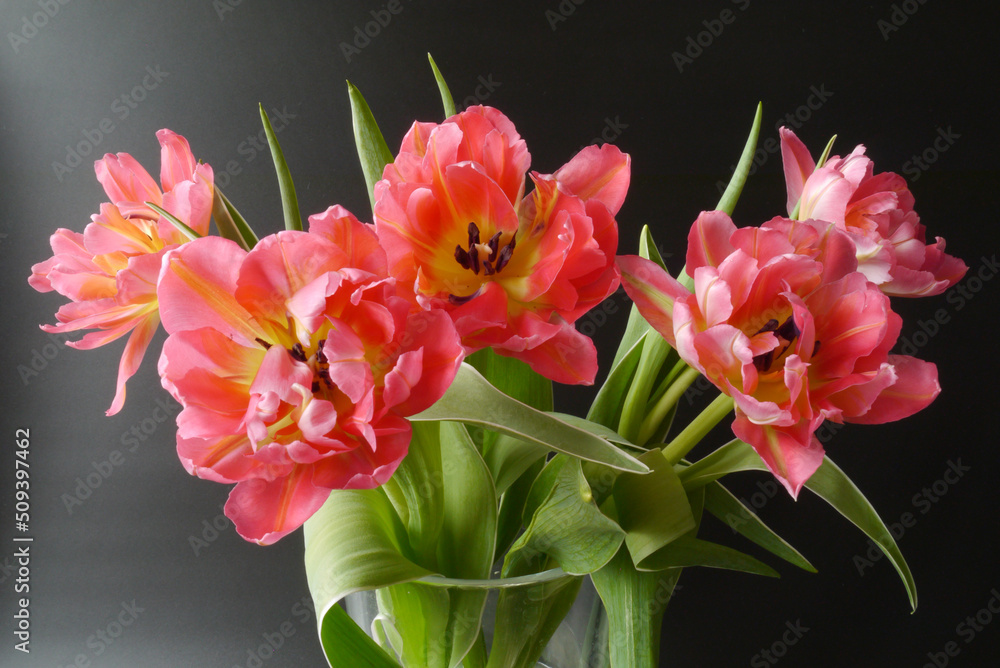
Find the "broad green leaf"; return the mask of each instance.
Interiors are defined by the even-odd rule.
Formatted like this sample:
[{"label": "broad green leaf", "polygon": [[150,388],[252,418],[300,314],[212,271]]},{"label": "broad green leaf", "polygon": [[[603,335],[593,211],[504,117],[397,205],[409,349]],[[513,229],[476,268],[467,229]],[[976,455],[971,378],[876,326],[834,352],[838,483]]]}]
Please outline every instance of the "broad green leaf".
[{"label": "broad green leaf", "polygon": [[539,374],[523,361],[498,354],[491,348],[484,348],[467,357],[466,361],[473,367],[492,385],[506,395],[541,411],[553,411],[553,382]]},{"label": "broad green leaf", "polygon": [[[602,425],[610,429],[616,428],[619,423],[623,404],[629,387],[635,374],[644,345],[645,332],[637,338],[629,349],[625,351],[619,362],[612,368],[597,394],[587,416],[588,420]],[[633,312],[638,312],[633,305]]]},{"label": "broad green leaf", "polygon": [[753,161],[760,129],[762,114],[762,104],[758,103],[751,131],[735,170],[728,185],[716,207],[717,210],[723,211],[731,216],[741,193]]},{"label": "broad green leaf", "polygon": [[696,528],[696,521],[684,489],[677,475],[659,451],[651,451],[639,458],[653,470],[647,475],[620,474],[614,488],[615,506],[619,523],[626,533],[625,542],[635,564],[642,564],[647,557],[674,540]]},{"label": "broad green leaf", "polygon": [[784,560],[809,572],[818,572],[808,560],[760,520],[758,516],[717,481],[705,486],[705,509],[735,531]]},{"label": "broad green leaf", "polygon": [[420,582],[408,582],[377,590],[377,598],[380,614],[376,623],[381,634],[405,666],[419,666],[427,668],[452,668],[460,664],[479,636],[481,621],[488,593],[486,589],[462,589],[454,587],[445,588]]},{"label": "broad green leaf", "polygon": [[[553,406],[553,394],[552,381],[535,372],[523,361],[497,354],[490,348],[483,348],[467,358],[467,362],[483,375],[490,384],[505,394],[538,410],[551,411]],[[499,495],[534,461],[546,455],[550,450],[533,442],[522,440],[490,430],[482,430],[481,443],[483,455],[494,477]]]},{"label": "broad green leaf", "polygon": [[553,459],[535,482],[526,502],[525,514],[530,514],[525,533],[515,542],[504,561],[503,574],[505,578],[543,570],[551,557],[568,574],[581,575],[599,569],[611,559],[617,551],[625,535],[617,523],[602,514],[594,502],[590,488],[581,468],[580,460],[562,455]]},{"label": "broad green leaf", "polygon": [[413,423],[413,432],[408,452],[391,478],[384,484],[383,488],[405,527],[417,563],[436,571],[436,554],[445,514],[444,488],[445,478],[443,473],[440,423]]},{"label": "broad green leaf", "polygon": [[250,250],[258,243],[259,239],[244,218],[224,194],[217,185],[214,190],[213,209],[213,215],[221,236],[234,241],[246,250]]},{"label": "broad green leaf", "polygon": [[545,463],[544,459],[538,459],[512,484],[508,486],[500,499],[497,528],[497,547],[496,551],[498,555],[506,553],[522,528],[522,516],[528,494]]},{"label": "broad green leaf", "polygon": [[776,570],[750,556],[728,547],[696,538],[691,534],[684,534],[645,559],[640,565],[643,570],[647,569],[657,571],[669,568],[700,566],[732,570],[772,577],[780,577]]},{"label": "broad green leaf", "polygon": [[583,579],[566,575],[558,578],[542,580],[536,584],[502,589],[499,593],[496,612],[495,631],[487,668],[534,668],[543,650],[575,601]]},{"label": "broad green leaf", "polygon": [[[915,611],[917,600],[915,584],[911,573],[889,530],[868,501],[848,477],[826,456],[823,463],[806,483],[806,487],[828,502],[839,512],[858,527],[881,548],[898,572],[906,590],[911,606]],[[688,490],[708,483],[730,473],[748,470],[766,470],[766,467],[750,446],[742,441],[735,440],[718,449],[701,460],[679,471],[679,476]]]},{"label": "broad green leaf", "polygon": [[334,604],[349,593],[377,588],[412,580],[433,574],[431,570],[415,564],[409,552],[405,528],[384,493],[380,489],[368,490],[334,490],[325,504],[304,525],[306,575],[317,610],[323,615]]},{"label": "broad green leaf", "polygon": [[627,448],[640,454],[647,450],[637,445],[620,435],[613,429],[596,422],[570,414],[558,412],[552,412],[551,414],[563,421],[580,428],[611,442]]},{"label": "broad green leaf", "polygon": [[356,145],[372,209],[374,212],[374,185],[381,179],[385,165],[391,163],[394,159],[368,105],[357,88],[348,81],[348,88],[352,111],[353,126]]},{"label": "broad green leaf", "polygon": [[536,462],[542,461],[551,450],[536,443],[526,441],[504,434],[499,434],[490,445],[484,446],[483,457],[492,475],[497,494],[501,495],[526,471]]},{"label": "broad green leaf", "polygon": [[917,606],[917,594],[914,579],[891,533],[868,500],[844,472],[832,462],[829,457],[825,457],[823,463],[804,485],[826,501],[845,517],[859,528],[881,548],[897,571],[905,587],[912,610],[915,611]]},{"label": "broad green leaf", "polygon": [[767,471],[766,466],[751,446],[738,439],[734,439],[691,465],[678,468],[678,476],[688,491],[701,487],[730,473],[754,470]]},{"label": "broad green leaf", "polygon": [[431,66],[441,95],[445,118],[452,116],[456,113],[455,105],[450,91],[439,69],[430,53],[428,53],[428,58]]},{"label": "broad green leaf", "polygon": [[443,522],[437,554],[438,571],[449,577],[467,579],[483,579],[489,577],[494,558],[498,509],[497,498],[490,472],[462,424],[453,422],[440,422],[440,447],[443,476]]},{"label": "broad green leaf", "polygon": [[617,432],[626,438],[641,445],[645,445],[641,438],[641,428],[646,415],[650,397],[655,387],[656,380],[672,349],[670,345],[660,336],[654,333],[644,338],[643,348],[636,372],[626,396]]},{"label": "broad green leaf", "polygon": [[339,605],[333,605],[320,618],[320,627],[319,631],[321,644],[331,668],[399,668],[399,664],[359,627]]},{"label": "broad green leaf", "polygon": [[201,238],[201,235],[167,211],[152,202],[145,202],[144,204],[163,217],[190,240]]},{"label": "broad green leaf", "polygon": [[293,181],[279,143],[263,106],[260,104],[260,114],[276,171],[282,202],[282,206],[286,230],[292,230],[301,231],[303,228]]},{"label": "broad green leaf", "polygon": [[614,558],[606,565],[591,576],[604,604],[609,622],[608,645],[611,668],[656,668],[659,664],[660,642],[663,614],[682,570],[678,569],[656,572],[642,572],[636,570],[628,550],[623,545]]},{"label": "broad green leaf", "polygon": [[443,397],[427,410],[410,418],[411,421],[443,420],[464,422],[477,425],[580,458],[598,462],[619,469],[642,473],[649,469],[633,457],[605,440],[509,397],[495,388],[472,367],[464,362],[453,382]]}]

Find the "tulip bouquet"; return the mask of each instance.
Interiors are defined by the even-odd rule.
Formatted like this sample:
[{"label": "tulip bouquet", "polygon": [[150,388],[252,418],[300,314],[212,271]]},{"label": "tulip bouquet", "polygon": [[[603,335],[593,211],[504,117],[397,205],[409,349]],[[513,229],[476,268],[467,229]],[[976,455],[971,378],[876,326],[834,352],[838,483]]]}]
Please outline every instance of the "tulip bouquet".
[{"label": "tulip bouquet", "polygon": [[[336,204],[302,222],[289,169],[263,109],[261,113],[279,180],[286,230],[259,239],[182,137],[162,129],[160,184],[128,154],[106,155],[95,167],[108,198],[82,233],[60,228],[51,238],[53,257],[34,266],[30,285],[69,297],[46,332],[92,331],[70,346],[88,350],[128,335],[109,412],[115,414],[160,322],[168,333],[157,365],[163,387],[184,407],[177,418],[176,452],[189,474],[234,486],[224,510],[242,537],[265,546],[304,526],[306,571],[319,614],[319,639],[332,666],[532,666],[543,656],[549,665],[657,666],[664,604],[685,567],[704,566],[775,576],[776,571],[750,554],[697,537],[706,512],[782,560],[809,571],[813,566],[722,485],[724,475],[751,470],[770,472],[794,498],[807,486],[860,528],[887,554],[916,606],[914,581],[888,529],[853,483],[826,455],[815,433],[824,422],[885,423],[927,407],[940,391],[935,364],[891,353],[903,325],[890,300],[941,293],[967,271],[939,239],[929,245],[903,178],[876,172],[861,145],[844,157],[830,156],[832,140],[816,161],[790,130],[780,130],[787,194],[786,213],[756,226],[736,227],[731,217],[754,154],[761,119],[759,107],[742,158],[720,202],[690,225],[685,268],[675,278],[666,271],[649,227],[642,230],[638,256],[619,256],[617,215],[630,185],[631,158],[612,145],[587,146],[551,175],[530,171],[531,155],[511,120],[494,107],[474,106],[457,113],[447,86],[431,60],[446,112],[443,123],[414,122],[393,156],[360,92],[350,85],[355,137],[372,207],[372,224]],[[596,345],[573,324],[621,286],[635,302],[617,352],[586,417],[554,412],[552,383],[593,384],[598,374]],[[702,375],[720,391],[687,425],[674,424],[679,400]],[[691,452],[726,418],[736,438],[694,457]],[[560,626],[593,583],[580,630],[566,634]],[[576,645],[552,649],[565,636]]]}]

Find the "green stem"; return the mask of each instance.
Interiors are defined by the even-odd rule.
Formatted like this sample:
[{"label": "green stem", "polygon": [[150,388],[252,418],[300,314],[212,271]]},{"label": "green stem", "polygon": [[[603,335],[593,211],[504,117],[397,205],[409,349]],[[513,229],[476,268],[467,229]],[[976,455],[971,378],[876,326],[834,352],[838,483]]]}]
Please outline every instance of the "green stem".
[{"label": "green stem", "polygon": [[640,427],[638,445],[644,445],[653,436],[667,415],[690,385],[700,376],[700,372],[692,367],[687,367],[674,381],[659,399],[652,409],[648,411]]},{"label": "green stem", "polygon": [[732,412],[734,404],[732,397],[721,394],[708,406],[679,434],[666,446],[662,450],[664,457],[672,464],[676,464],[715,427],[715,425]]}]

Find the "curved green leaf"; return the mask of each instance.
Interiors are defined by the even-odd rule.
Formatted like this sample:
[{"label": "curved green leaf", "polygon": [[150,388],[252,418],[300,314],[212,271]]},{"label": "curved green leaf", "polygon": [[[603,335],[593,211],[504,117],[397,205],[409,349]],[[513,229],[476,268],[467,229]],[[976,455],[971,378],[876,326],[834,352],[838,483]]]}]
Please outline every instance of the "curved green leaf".
[{"label": "curved green leaf", "polygon": [[213,200],[213,216],[221,236],[237,243],[245,250],[249,251],[257,244],[259,240],[244,218],[226,197],[219,187],[215,185]]},{"label": "curved green leaf", "polygon": [[452,116],[456,113],[456,108],[450,91],[439,69],[430,53],[428,53],[428,58],[434,74],[440,93],[444,110],[445,118]]},{"label": "curved green leaf", "polygon": [[359,627],[340,606],[334,605],[320,618],[320,641],[331,668],[399,668],[399,664]]},{"label": "curved green leaf", "polygon": [[303,230],[294,184],[282,151],[263,105],[259,105],[262,121],[276,171],[282,202],[282,206],[286,230]]},{"label": "curved green leaf", "polygon": [[835,509],[860,529],[880,547],[897,571],[905,587],[912,610],[915,611],[917,606],[917,592],[912,574],[891,533],[870,503],[849,477],[826,456],[823,463],[804,485],[829,503]]},{"label": "curved green leaf", "polygon": [[484,377],[468,364],[463,363],[452,384],[443,397],[427,410],[410,418],[411,421],[443,420],[464,422],[477,425],[580,458],[601,463],[614,468],[641,473],[648,472],[648,468],[636,459],[605,440],[509,397],[492,386]]},{"label": "curved green leaf", "polygon": [[174,216],[156,204],[147,201],[143,203],[163,217],[190,240],[201,238],[201,235]]},{"label": "curved green leaf", "polygon": [[705,509],[724,522],[732,529],[773,554],[804,570],[815,573],[816,570],[808,560],[760,520],[761,519],[717,481],[705,486]]},{"label": "curved green leaf", "polygon": [[580,460],[572,457],[558,456],[549,463],[533,485],[525,505],[525,532],[514,544],[504,559],[503,576],[508,577],[544,570],[550,557],[566,572],[572,575],[580,575],[598,570],[613,557],[624,539],[625,534],[618,524],[601,513],[594,502],[590,488],[582,472]]},{"label": "curved green leaf", "polygon": [[626,533],[625,541],[634,563],[639,564],[647,557],[684,534],[696,529],[696,521],[684,489],[677,475],[659,451],[652,451],[639,458],[653,470],[647,475],[620,474],[614,486],[615,507],[619,523]]},{"label": "curved green leaf", "polygon": [[435,573],[416,564],[410,557],[405,529],[382,489],[368,490],[334,490],[324,505],[304,524],[305,552],[305,567],[311,593],[321,617],[338,601],[349,593],[382,587],[427,576]]},{"label": "curved green leaf", "polygon": [[682,570],[678,569],[656,572],[644,572],[636,570],[628,550],[623,545],[614,558],[604,567],[590,576],[604,604],[609,623],[608,644],[610,667],[615,668],[654,668],[659,665],[660,642],[663,616],[668,602]]},{"label": "curved green leaf", "polygon": [[640,566],[642,570],[658,571],[669,568],[700,566],[733,570],[772,577],[779,577],[777,571],[756,559],[743,553],[728,547],[696,538],[690,534],[686,534],[671,542],[663,548],[646,558]]},{"label": "curved green leaf", "polygon": [[391,163],[394,159],[368,105],[357,88],[348,81],[348,87],[352,113],[353,126],[356,145],[371,205],[374,211],[374,185],[381,179],[385,165]]},{"label": "curved green leaf", "polygon": [[760,129],[762,114],[762,104],[758,103],[751,131],[736,168],[726,189],[715,209],[725,212],[731,216],[741,193],[753,161]]}]

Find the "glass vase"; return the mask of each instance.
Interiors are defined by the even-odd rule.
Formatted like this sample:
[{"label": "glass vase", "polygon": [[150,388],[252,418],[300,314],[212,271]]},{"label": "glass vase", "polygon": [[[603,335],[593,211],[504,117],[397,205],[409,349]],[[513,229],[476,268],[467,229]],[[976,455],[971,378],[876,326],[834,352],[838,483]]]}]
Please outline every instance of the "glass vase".
[{"label": "glass vase", "polygon": [[528,668],[536,666],[551,668],[603,668],[607,666],[607,621],[602,603],[589,577],[571,576],[557,569],[521,577],[475,580],[430,577],[373,591],[356,592],[342,601],[349,616],[405,668]]}]

